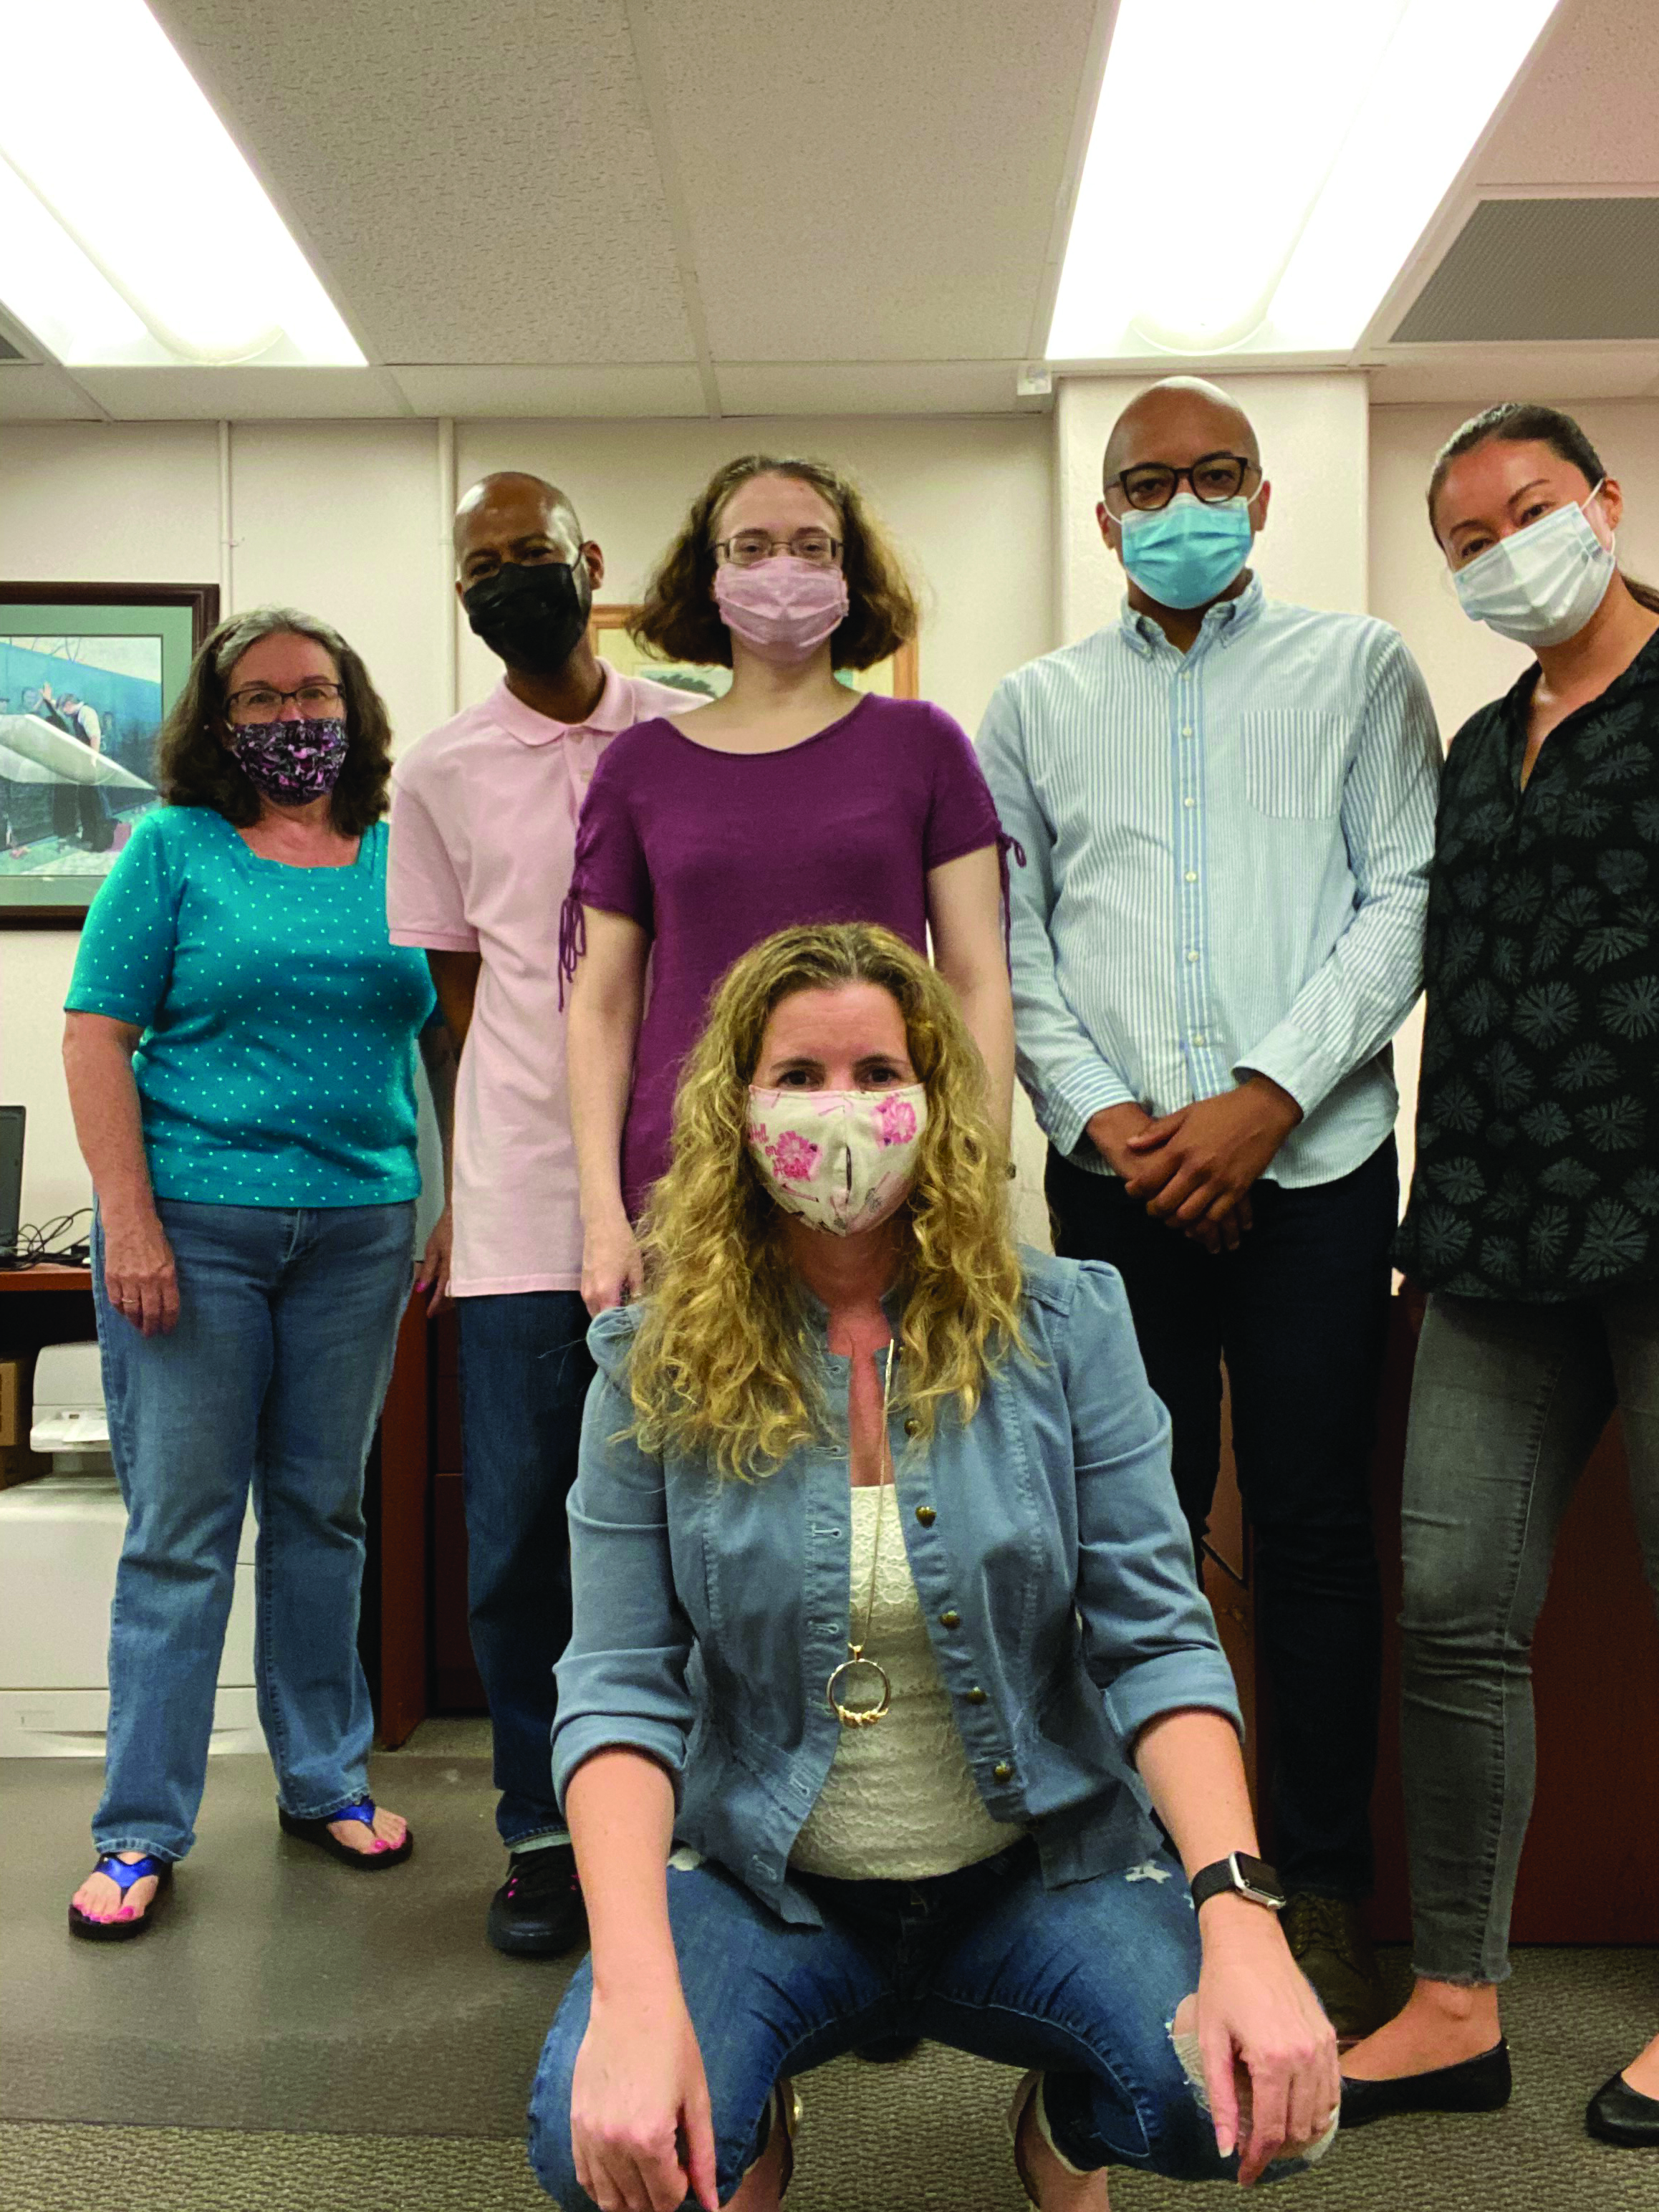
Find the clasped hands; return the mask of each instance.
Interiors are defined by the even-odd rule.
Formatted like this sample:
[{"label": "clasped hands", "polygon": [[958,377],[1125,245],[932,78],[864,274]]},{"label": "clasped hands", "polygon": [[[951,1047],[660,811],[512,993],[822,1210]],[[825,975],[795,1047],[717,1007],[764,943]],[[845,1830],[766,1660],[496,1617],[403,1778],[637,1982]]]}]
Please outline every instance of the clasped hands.
[{"label": "clasped hands", "polygon": [[1232,1090],[1156,1118],[1134,1103],[1104,1109],[1090,1119],[1085,1131],[1105,1162],[1122,1179],[1127,1196],[1144,1204],[1149,1215],[1202,1245],[1210,1253],[1235,1250],[1252,1224],[1249,1192],[1302,1116],[1302,1109],[1285,1090],[1266,1075],[1253,1073]]}]

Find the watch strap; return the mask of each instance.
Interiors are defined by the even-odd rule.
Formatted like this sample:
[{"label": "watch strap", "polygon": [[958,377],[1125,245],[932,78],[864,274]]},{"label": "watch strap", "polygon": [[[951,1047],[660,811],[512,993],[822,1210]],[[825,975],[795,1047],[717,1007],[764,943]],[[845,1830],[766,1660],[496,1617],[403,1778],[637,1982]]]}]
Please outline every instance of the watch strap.
[{"label": "watch strap", "polygon": [[1240,1853],[1234,1853],[1199,1870],[1191,1879],[1189,1886],[1195,1911],[1213,1896],[1230,1891],[1273,1911],[1281,1909],[1285,1900],[1275,1871],[1264,1869],[1273,1875],[1273,1888],[1268,1889],[1246,1877],[1239,1864]]}]

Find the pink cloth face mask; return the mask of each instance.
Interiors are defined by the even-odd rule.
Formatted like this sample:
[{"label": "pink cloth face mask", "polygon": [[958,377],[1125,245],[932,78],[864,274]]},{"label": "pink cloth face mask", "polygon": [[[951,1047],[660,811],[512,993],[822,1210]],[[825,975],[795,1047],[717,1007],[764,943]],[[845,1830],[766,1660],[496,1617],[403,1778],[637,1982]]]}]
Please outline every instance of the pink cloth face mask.
[{"label": "pink cloth face mask", "polygon": [[729,563],[715,568],[714,594],[720,614],[729,629],[762,658],[784,665],[805,660],[831,635],[848,613],[849,602],[846,579],[841,569],[782,553],[747,567]]},{"label": "pink cloth face mask", "polygon": [[878,1225],[896,1212],[909,1191],[927,1112],[925,1086],[917,1085],[879,1091],[750,1088],[747,1133],[748,1151],[778,1206],[815,1228],[843,1237]]}]

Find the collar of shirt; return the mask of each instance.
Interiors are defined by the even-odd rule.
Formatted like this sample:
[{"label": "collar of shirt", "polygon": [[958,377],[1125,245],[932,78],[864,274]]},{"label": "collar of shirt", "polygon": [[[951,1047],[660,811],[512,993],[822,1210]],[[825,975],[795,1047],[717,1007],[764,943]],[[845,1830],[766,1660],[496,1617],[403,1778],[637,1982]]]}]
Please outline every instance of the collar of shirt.
[{"label": "collar of shirt", "polygon": [[[1260,578],[1253,574],[1243,592],[1235,598],[1217,602],[1205,611],[1199,635],[1190,651],[1196,653],[1208,645],[1230,642],[1259,620],[1266,599]],[[1175,653],[1161,626],[1152,617],[1134,609],[1126,594],[1121,611],[1121,629],[1127,641],[1141,657],[1150,659],[1161,651]]]},{"label": "collar of shirt", "polygon": [[592,710],[580,723],[566,724],[537,711],[513,695],[503,678],[488,702],[490,713],[500,726],[525,745],[542,746],[568,737],[615,734],[637,720],[629,687],[613,665],[601,660],[605,678],[603,690]]}]

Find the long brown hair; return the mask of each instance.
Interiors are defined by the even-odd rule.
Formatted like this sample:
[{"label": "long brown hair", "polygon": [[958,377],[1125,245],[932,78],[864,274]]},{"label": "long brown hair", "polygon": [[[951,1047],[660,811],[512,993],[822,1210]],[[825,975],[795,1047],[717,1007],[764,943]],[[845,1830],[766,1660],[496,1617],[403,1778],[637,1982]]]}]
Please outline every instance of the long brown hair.
[{"label": "long brown hair", "polygon": [[[1435,515],[1437,500],[1451,464],[1487,442],[1543,443],[1559,459],[1578,470],[1592,489],[1608,475],[1595,447],[1576,419],[1563,411],[1541,404],[1513,402],[1497,404],[1466,422],[1440,449],[1433,465],[1427,493],[1429,520],[1437,544],[1441,543]],[[1619,572],[1630,595],[1649,611],[1659,612],[1659,590]]]},{"label": "long brown hair", "polygon": [[706,1028],[687,1061],[676,1100],[672,1164],[650,1198],[642,1234],[648,1288],[628,1370],[638,1437],[646,1450],[678,1449],[741,1480],[769,1474],[822,1428],[823,1410],[804,1313],[778,1210],[747,1152],[749,1091],[772,1009],[795,993],[867,981],[889,992],[904,1018],[909,1054],[929,1108],[911,1190],[895,1222],[904,1302],[897,1395],[925,1442],[945,1407],[970,1419],[991,1365],[1024,1343],[1021,1322],[1022,1270],[1010,1223],[1006,1148],[987,1113],[983,1066],[948,985],[912,948],[884,927],[860,923],[792,927],[763,940],[735,963],[714,994]]},{"label": "long brown hair", "polygon": [[915,593],[891,544],[851,479],[819,460],[750,454],[723,464],[696,500],[683,526],[653,575],[629,631],[636,641],[672,659],[731,666],[730,634],[712,597],[715,566],[714,532],[720,511],[740,486],[758,476],[781,476],[808,484],[830,504],[837,515],[849,607],[830,641],[835,667],[864,670],[887,658],[916,633],[920,618]]},{"label": "long brown hair", "polygon": [[157,751],[161,793],[167,805],[210,806],[237,827],[250,827],[260,818],[261,795],[222,740],[227,726],[226,699],[234,668],[243,655],[267,635],[291,634],[308,638],[331,653],[340,675],[347,738],[347,754],[331,796],[330,819],[341,836],[360,836],[384,815],[392,762],[388,713],[360,656],[331,625],[293,609],[269,606],[230,617],[210,634],[195,656],[187,680],[160,732]]}]

